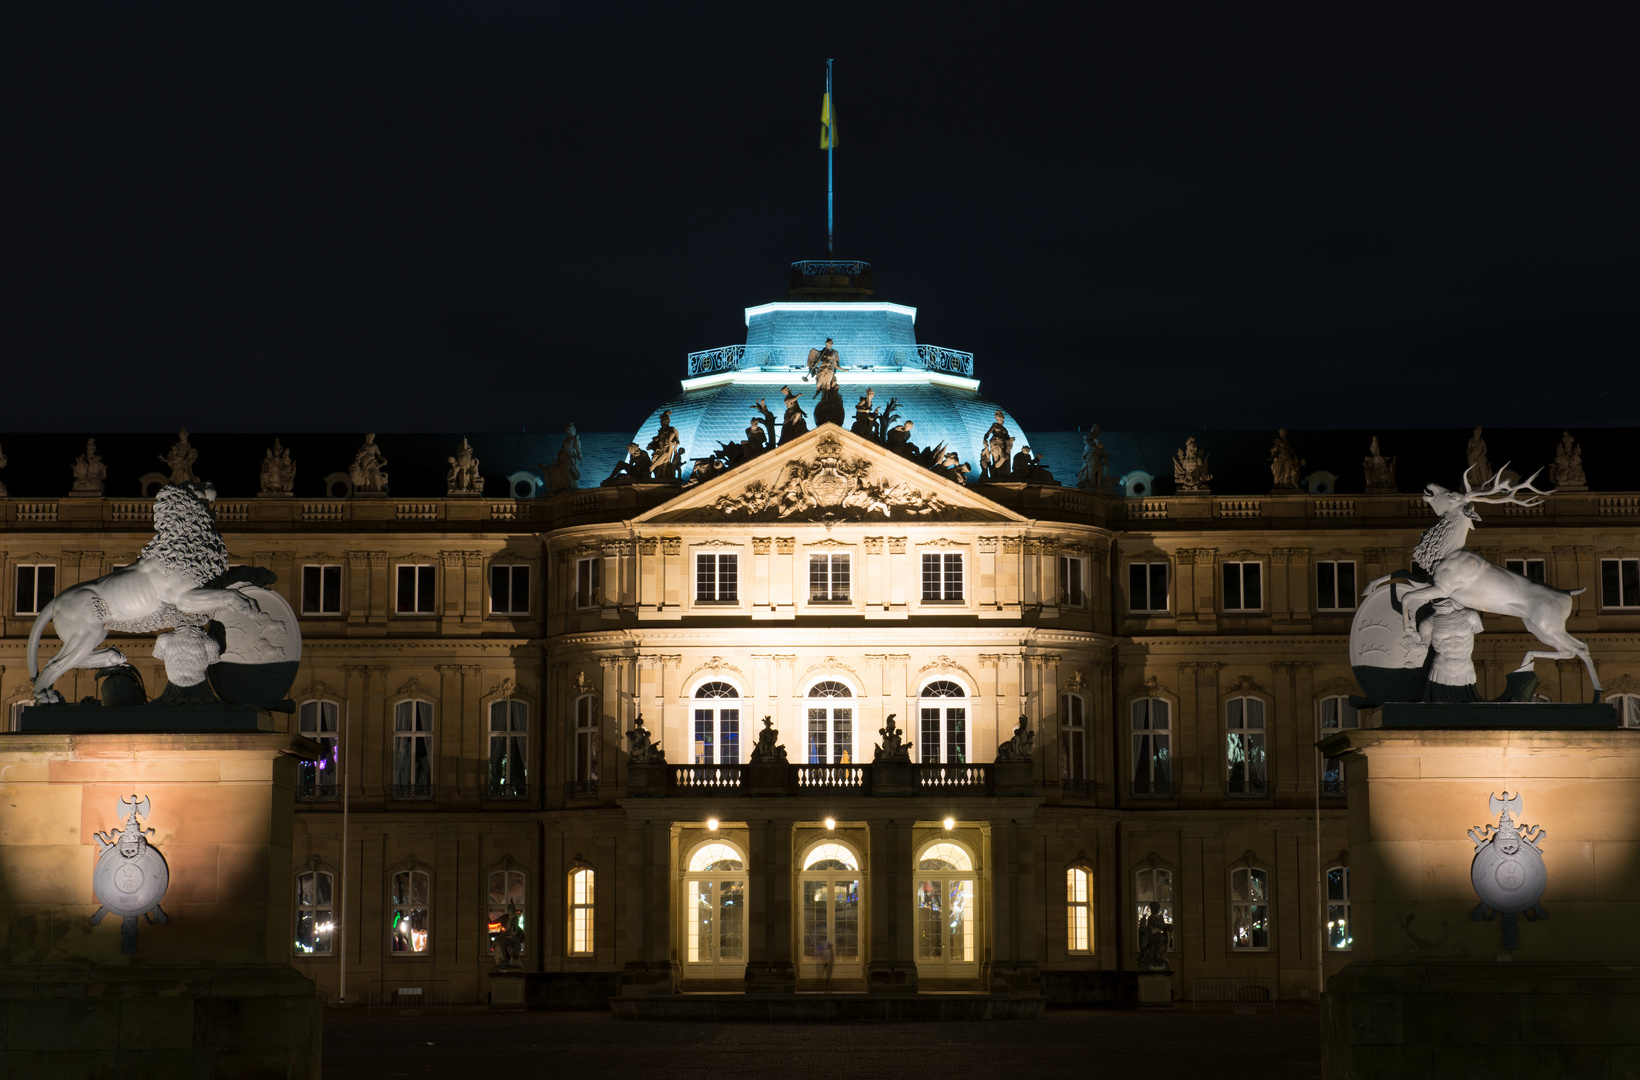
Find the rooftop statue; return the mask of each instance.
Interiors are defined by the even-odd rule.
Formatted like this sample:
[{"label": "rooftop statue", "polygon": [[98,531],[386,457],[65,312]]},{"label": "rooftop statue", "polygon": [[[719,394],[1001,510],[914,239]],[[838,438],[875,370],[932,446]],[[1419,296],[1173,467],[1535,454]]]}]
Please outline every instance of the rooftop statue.
[{"label": "rooftop statue", "polygon": [[1005,425],[1005,413],[1000,409],[995,412],[994,421],[984,436],[980,459],[981,476],[988,481],[1005,481],[1010,479],[1010,462],[1013,456],[1014,437]]},{"label": "rooftop statue", "polygon": [[1213,476],[1208,470],[1208,456],[1205,450],[1200,449],[1193,437],[1187,437],[1185,448],[1176,452],[1174,460],[1174,478],[1179,491],[1183,493],[1206,493]]},{"label": "rooftop statue", "polygon": [[759,416],[753,417],[747,429],[747,456],[751,457],[761,453],[769,447],[776,445],[776,423],[774,415],[768,408],[765,399],[758,399],[752,408]]},{"label": "rooftop statue", "polygon": [[106,481],[107,467],[97,453],[94,439],[88,439],[85,453],[78,457],[72,467],[74,480],[70,494],[78,496],[91,496],[100,497],[104,492]]},{"label": "rooftop statue", "polygon": [[628,444],[628,460],[618,462],[610,475],[604,480],[602,487],[617,483],[646,482],[650,477],[652,464],[648,454],[636,442]]},{"label": "rooftop statue", "polygon": [[1551,468],[1551,475],[1557,490],[1574,491],[1587,491],[1587,483],[1582,464],[1581,448],[1573,439],[1569,432],[1563,432],[1561,443],[1556,449],[1555,463]]},{"label": "rooftop statue", "polygon": [[456,455],[447,458],[449,469],[446,480],[447,488],[446,494],[456,496],[474,496],[482,494],[484,479],[479,473],[480,464],[467,438],[463,437],[461,446]]},{"label": "rooftop statue", "polygon": [[1387,493],[1396,491],[1395,470],[1395,458],[1385,458],[1380,451],[1378,438],[1374,436],[1371,442],[1369,454],[1362,462],[1365,476],[1365,490],[1369,493]]},{"label": "rooftop statue", "polygon": [[1295,492],[1300,490],[1299,479],[1299,469],[1305,464],[1305,460],[1299,458],[1287,436],[1286,429],[1280,429],[1271,449],[1269,457],[1273,480],[1272,492]]},{"label": "rooftop statue", "polygon": [[1077,475],[1077,488],[1089,490],[1101,490],[1106,483],[1105,468],[1109,456],[1099,437],[1100,429],[1096,424],[1085,435],[1085,444],[1081,467]]},{"label": "rooftop statue", "polygon": [[349,469],[349,480],[355,493],[385,494],[388,489],[388,474],[384,471],[386,463],[380,449],[375,442],[375,433],[368,433],[363,444],[357,452],[354,461]]},{"label": "rooftop statue", "polygon": [[1464,475],[1466,479],[1471,473],[1480,478],[1492,476],[1493,472],[1487,457],[1487,445],[1482,436],[1482,428],[1477,425],[1466,447],[1467,468]]},{"label": "rooftop statue", "polygon": [[1043,486],[1058,486],[1058,482],[1054,479],[1049,471],[1042,463],[1042,454],[1032,451],[1028,445],[1014,456],[1011,468],[1011,476],[1014,481]]},{"label": "rooftop statue", "polygon": [[855,418],[849,429],[856,434],[869,439],[880,439],[879,428],[880,410],[874,407],[875,389],[868,388],[864,396],[860,397],[855,408]]},{"label": "rooftop statue", "polygon": [[273,447],[266,451],[260,473],[260,496],[287,496],[292,493],[296,469],[288,449],[283,447],[280,441],[277,437]]},{"label": "rooftop statue", "polygon": [[549,496],[576,489],[581,474],[579,467],[582,454],[579,438],[575,426],[572,422],[566,425],[564,438],[554,461],[550,464],[537,464],[544,480],[541,495]]},{"label": "rooftop statue", "polygon": [[809,368],[817,387],[815,395],[819,400],[815,408],[815,424],[832,423],[841,427],[845,419],[845,409],[836,374],[839,366],[839,357],[831,338],[827,338],[823,350],[810,349]]},{"label": "rooftop statue", "polygon": [[785,412],[779,442],[783,444],[808,431],[807,416],[800,399],[788,386],[781,386],[784,397]]},{"label": "rooftop statue", "polygon": [[200,479],[194,473],[192,467],[198,456],[197,451],[190,446],[188,430],[184,428],[179,431],[178,440],[165,455],[158,458],[169,467],[171,472],[168,482],[172,484],[197,483]]},{"label": "rooftop statue", "polygon": [[684,448],[680,444],[678,432],[670,422],[670,410],[662,410],[659,428],[648,444],[647,449],[651,462],[651,478],[657,480],[676,480],[682,472]]}]

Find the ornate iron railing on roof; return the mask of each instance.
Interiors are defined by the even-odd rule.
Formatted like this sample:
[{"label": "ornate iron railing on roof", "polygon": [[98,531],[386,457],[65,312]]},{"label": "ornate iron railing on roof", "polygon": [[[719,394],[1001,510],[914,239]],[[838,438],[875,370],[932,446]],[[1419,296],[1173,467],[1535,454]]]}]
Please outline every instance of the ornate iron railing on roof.
[{"label": "ornate iron railing on roof", "polygon": [[848,288],[871,290],[872,286],[871,264],[865,261],[828,259],[824,260],[803,260],[792,262],[790,270],[790,289],[795,290],[832,287],[845,283]]},{"label": "ornate iron railing on roof", "polygon": [[[839,346],[843,351],[843,373],[852,370],[921,368],[972,378],[973,353],[925,344],[858,347]],[[800,348],[760,345],[733,345],[688,354],[688,376],[692,378],[736,370],[762,368],[806,369],[808,352]]]}]

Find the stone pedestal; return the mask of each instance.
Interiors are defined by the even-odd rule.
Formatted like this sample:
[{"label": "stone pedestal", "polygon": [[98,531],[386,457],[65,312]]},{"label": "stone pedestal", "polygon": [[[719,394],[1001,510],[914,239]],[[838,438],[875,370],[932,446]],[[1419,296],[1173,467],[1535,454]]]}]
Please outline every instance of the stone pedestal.
[{"label": "stone pedestal", "polygon": [[1169,970],[1143,971],[1137,975],[1137,999],[1140,1007],[1172,1007],[1172,995],[1173,973]]},{"label": "stone pedestal", "polygon": [[914,961],[902,960],[872,960],[867,962],[865,969],[865,979],[868,993],[897,993],[914,994],[918,992],[918,971]]},{"label": "stone pedestal", "polygon": [[[319,1077],[321,1011],[315,988],[290,963],[295,918],[292,870],[293,793],[298,757],[319,757],[319,747],[301,738],[257,729],[254,717],[247,730],[180,734],[154,732],[0,733],[0,940],[5,944],[0,988],[0,1076],[187,1075]],[[103,905],[92,885],[103,847],[96,835],[128,824],[142,831],[148,859],[98,876],[104,889],[140,887],[139,868],[154,878],[156,852],[166,880],[156,910],[127,920],[115,912],[93,922]],[[59,729],[77,711],[98,720],[96,707],[56,706],[24,714],[47,713]],[[131,797],[148,802],[145,814],[130,822]]]},{"label": "stone pedestal", "polygon": [[490,1009],[496,1011],[523,1010],[526,1003],[525,989],[526,985],[525,974],[522,970],[498,971],[490,972]]},{"label": "stone pedestal", "polygon": [[993,787],[996,796],[1033,796],[1037,795],[1034,776],[1034,762],[1030,760],[1023,761],[998,761],[992,765]]},{"label": "stone pedestal", "polygon": [[796,967],[792,961],[772,960],[774,961],[748,962],[745,972],[745,992],[750,993],[794,993],[796,989]]},{"label": "stone pedestal", "polygon": [[[1324,1073],[1328,1078],[1421,1075],[1553,1076],[1618,1075],[1640,1068],[1640,1034],[1632,1018],[1640,985],[1640,730],[1406,730],[1371,729],[1343,732],[1320,743],[1325,755],[1346,755],[1349,835],[1351,962],[1329,980],[1322,1001]],[[1541,851],[1547,882],[1540,901],[1548,919],[1518,918],[1518,942],[1505,938],[1503,915],[1477,919],[1479,900],[1471,873],[1477,849],[1466,831],[1500,823],[1488,800],[1505,793],[1522,799],[1513,824],[1544,827]]]}]

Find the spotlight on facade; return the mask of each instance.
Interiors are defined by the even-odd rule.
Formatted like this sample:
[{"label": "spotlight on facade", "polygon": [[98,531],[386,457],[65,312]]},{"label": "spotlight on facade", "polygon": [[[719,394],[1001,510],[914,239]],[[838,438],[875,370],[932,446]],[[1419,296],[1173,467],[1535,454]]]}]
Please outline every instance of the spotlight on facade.
[{"label": "spotlight on facade", "polygon": [[715,831],[718,829],[719,821],[715,818],[709,818],[706,823],[708,830]]},{"label": "spotlight on facade", "polygon": [[825,828],[829,831],[834,830],[836,823],[834,818],[829,817],[824,820]]},{"label": "spotlight on facade", "polygon": [[943,822],[944,829],[948,831],[953,829],[955,823],[953,818],[949,817],[946,817]]}]

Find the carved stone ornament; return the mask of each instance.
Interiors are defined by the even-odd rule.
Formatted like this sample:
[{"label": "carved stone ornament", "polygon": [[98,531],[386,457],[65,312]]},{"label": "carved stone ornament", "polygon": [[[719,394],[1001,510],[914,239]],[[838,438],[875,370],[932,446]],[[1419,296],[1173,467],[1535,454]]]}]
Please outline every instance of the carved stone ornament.
[{"label": "carved stone ornament", "polygon": [[167,482],[173,484],[198,483],[200,478],[194,473],[192,466],[198,457],[198,452],[190,446],[188,430],[184,428],[179,431],[178,440],[167,453],[158,458],[171,469]]},{"label": "carved stone ornament", "polygon": [[766,715],[763,719],[763,729],[759,732],[748,759],[750,764],[775,764],[784,765],[789,763],[786,748],[778,743],[779,733],[773,725],[771,717]]},{"label": "carved stone ornament", "polygon": [[895,723],[897,713],[889,713],[884,726],[878,730],[883,742],[874,749],[873,763],[910,763],[910,746],[904,740],[904,733]]},{"label": "carved stone ornament", "polygon": [[133,795],[128,799],[120,797],[118,813],[124,818],[123,827],[93,834],[101,849],[93,871],[92,887],[100,906],[89,922],[98,926],[107,914],[122,916],[120,953],[129,955],[136,953],[138,917],[145,916],[150,923],[167,922],[168,918],[160,905],[169,885],[169,870],[165,859],[149,842],[155,830],[142,827],[137,819],[148,817],[151,807],[149,798]]},{"label": "carved stone ornament", "polygon": [[1199,447],[1193,437],[1188,437],[1184,447],[1175,453],[1174,462],[1174,478],[1179,491],[1185,493],[1204,493],[1209,490],[1208,485],[1213,478],[1212,474],[1208,471],[1208,453]]},{"label": "carved stone ornament", "polygon": [[1582,463],[1582,454],[1581,449],[1569,432],[1563,432],[1562,440],[1555,453],[1555,462],[1551,469],[1551,476],[1555,484],[1556,490],[1581,492],[1587,490],[1587,482]]},{"label": "carved stone ornament", "polygon": [[483,492],[484,478],[479,474],[480,464],[467,438],[463,437],[461,445],[454,456],[447,457],[448,469],[446,480],[446,496],[479,496]]},{"label": "carved stone ornament", "polygon": [[712,506],[723,517],[735,520],[769,520],[797,515],[807,518],[827,515],[859,521],[877,513],[885,518],[937,514],[949,508],[938,496],[915,489],[909,482],[871,478],[872,463],[863,459],[845,460],[841,440],[828,436],[818,441],[814,458],[807,461],[797,459],[787,462],[779,480],[772,484],[754,480],[740,494],[721,496]]},{"label": "carved stone ornament", "polygon": [[1468,836],[1476,846],[1471,868],[1471,880],[1480,902],[1470,917],[1475,921],[1490,920],[1495,912],[1504,915],[1502,931],[1504,950],[1518,948],[1518,914],[1524,912],[1531,921],[1549,917],[1539,903],[1546,888],[1547,874],[1540,847],[1547,834],[1542,827],[1517,824],[1514,818],[1522,811],[1522,794],[1504,791],[1502,798],[1490,795],[1488,804],[1489,814],[1497,815],[1497,825],[1484,824],[1468,830]]},{"label": "carved stone ornament", "polygon": [[996,758],[996,762],[1030,762],[1034,754],[1035,733],[1030,730],[1028,716],[1021,714],[1010,738],[999,745]]},{"label": "carved stone ornament", "polygon": [[296,469],[288,448],[283,447],[281,441],[276,437],[273,447],[267,450],[261,466],[259,497],[272,497],[291,496]]},{"label": "carved stone ornament", "polygon": [[376,442],[374,433],[367,433],[363,444],[356,453],[355,459],[347,471],[354,494],[385,494],[388,489],[388,475],[385,470],[386,462]]},{"label": "carved stone ornament", "polygon": [[537,467],[543,477],[542,496],[550,496],[576,489],[580,476],[581,446],[575,426],[572,422],[565,427],[565,437],[553,462],[538,464]]},{"label": "carved stone ornament", "polygon": [[96,450],[95,439],[88,439],[85,453],[79,456],[73,464],[72,469],[74,479],[70,494],[75,496],[100,497],[103,493],[106,485],[107,469]]},{"label": "carved stone ornament", "polygon": [[627,737],[631,744],[628,754],[629,764],[637,765],[646,764],[665,764],[665,755],[661,744],[652,742],[652,735],[644,725],[641,713],[633,722],[633,728],[627,732]]},{"label": "carved stone ornament", "polygon": [[1378,437],[1374,436],[1371,441],[1368,455],[1363,461],[1363,468],[1365,476],[1365,492],[1370,493],[1387,493],[1396,491],[1395,468],[1395,457],[1385,458],[1380,451]]}]

